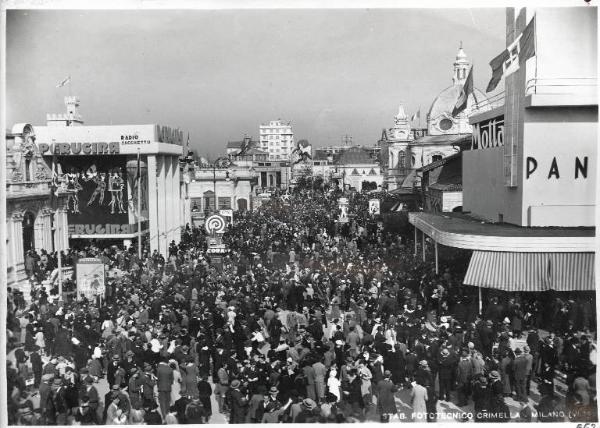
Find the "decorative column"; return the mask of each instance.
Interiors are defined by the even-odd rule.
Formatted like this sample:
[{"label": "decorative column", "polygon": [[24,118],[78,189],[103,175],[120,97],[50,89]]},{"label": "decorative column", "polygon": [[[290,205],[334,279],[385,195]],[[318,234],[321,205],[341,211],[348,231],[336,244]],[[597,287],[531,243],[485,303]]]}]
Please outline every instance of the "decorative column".
[{"label": "decorative column", "polygon": [[147,172],[148,176],[148,206],[149,228],[148,238],[150,243],[150,252],[152,252],[159,249],[159,242],[158,235],[159,231],[158,218],[158,199],[157,188],[158,190],[157,181],[157,160],[156,155],[148,155],[147,158],[148,168]]},{"label": "decorative column", "polygon": [[[172,157],[173,165],[173,191],[172,193],[174,200],[173,206],[179,206],[182,201],[189,203],[189,199],[183,200],[181,189],[182,184],[181,181],[181,172],[178,157],[174,156]],[[181,241],[181,233],[182,229],[185,225],[185,218],[182,214],[182,211],[178,209],[176,212],[176,216],[173,217],[174,229],[174,239],[177,244]]]},{"label": "decorative column", "polygon": [[159,253],[166,257],[168,245],[167,240],[167,232],[168,234],[167,225],[166,210],[168,209],[166,195],[167,191],[166,186],[166,182],[168,174],[168,168],[166,156],[163,155],[158,157],[157,177],[158,183],[157,182],[158,192],[158,213],[159,235],[159,247],[158,249]]},{"label": "decorative column", "polygon": [[179,168],[178,164],[178,160],[176,156],[170,156],[168,157],[170,165],[168,178],[167,182],[169,186],[168,190],[169,196],[169,202],[167,216],[169,228],[168,244],[172,241],[179,242],[178,236],[179,216],[180,211],[179,208],[181,202],[179,196],[179,192],[178,188],[179,184],[175,182],[176,172]]},{"label": "decorative column", "polygon": [[38,211],[34,223],[34,248],[38,251],[44,249],[49,250],[44,247],[43,239],[43,235],[44,223],[42,211]]},{"label": "decorative column", "polygon": [[11,221],[12,237],[12,265],[15,278],[15,282],[19,282],[19,273],[24,270],[24,259],[23,236],[23,226],[24,212],[17,212],[12,215]]},{"label": "decorative column", "polygon": [[43,223],[44,225],[42,237],[42,243],[43,247],[49,251],[53,250],[52,231],[52,217],[53,211],[48,208],[42,208],[43,218]]},{"label": "decorative column", "polygon": [[52,244],[52,210],[44,206],[38,213],[35,223],[34,235],[35,239],[35,246],[36,250],[43,249],[47,251],[53,251]]},{"label": "decorative column", "polygon": [[67,210],[64,208],[58,208],[55,213],[54,235],[55,237],[55,251],[64,251],[69,248],[68,240],[69,236],[67,216]]}]

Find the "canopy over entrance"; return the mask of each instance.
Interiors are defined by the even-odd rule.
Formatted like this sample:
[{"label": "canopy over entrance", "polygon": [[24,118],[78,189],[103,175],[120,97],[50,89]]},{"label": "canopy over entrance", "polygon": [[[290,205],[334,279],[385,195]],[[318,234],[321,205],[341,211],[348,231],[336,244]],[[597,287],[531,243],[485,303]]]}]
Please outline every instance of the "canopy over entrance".
[{"label": "canopy over entrance", "polygon": [[594,266],[595,255],[591,252],[571,253],[562,253],[540,252],[533,253],[474,251],[464,280],[464,284],[507,291],[528,291],[528,292],[553,290],[560,291],[582,291],[595,289]]}]

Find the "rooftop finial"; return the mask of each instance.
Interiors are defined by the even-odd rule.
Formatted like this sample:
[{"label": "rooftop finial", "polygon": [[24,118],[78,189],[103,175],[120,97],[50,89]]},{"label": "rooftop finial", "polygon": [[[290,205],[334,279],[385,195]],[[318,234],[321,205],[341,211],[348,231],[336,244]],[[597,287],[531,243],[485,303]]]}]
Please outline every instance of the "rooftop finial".
[{"label": "rooftop finial", "polygon": [[462,49],[463,47],[463,43],[461,39],[460,43],[460,47],[458,48]]}]

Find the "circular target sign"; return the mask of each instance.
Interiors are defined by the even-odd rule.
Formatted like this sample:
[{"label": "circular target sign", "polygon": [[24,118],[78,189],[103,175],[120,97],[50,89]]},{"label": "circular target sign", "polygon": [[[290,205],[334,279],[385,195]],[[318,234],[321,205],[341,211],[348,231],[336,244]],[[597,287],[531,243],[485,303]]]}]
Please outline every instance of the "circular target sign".
[{"label": "circular target sign", "polygon": [[207,218],[205,222],[205,227],[206,231],[210,234],[215,233],[224,233],[226,225],[225,219],[221,216],[216,214]]}]

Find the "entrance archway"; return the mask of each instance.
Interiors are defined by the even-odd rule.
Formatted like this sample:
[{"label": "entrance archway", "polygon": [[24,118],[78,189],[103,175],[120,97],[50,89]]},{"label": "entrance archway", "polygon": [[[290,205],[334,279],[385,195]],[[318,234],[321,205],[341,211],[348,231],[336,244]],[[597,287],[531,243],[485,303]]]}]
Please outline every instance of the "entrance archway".
[{"label": "entrance archway", "polygon": [[30,212],[26,212],[23,219],[22,224],[23,249],[25,254],[26,253],[31,250],[35,250],[35,237],[34,233],[35,215]]},{"label": "entrance archway", "polygon": [[247,200],[243,198],[241,198],[237,200],[238,211],[246,211],[247,209]]}]

